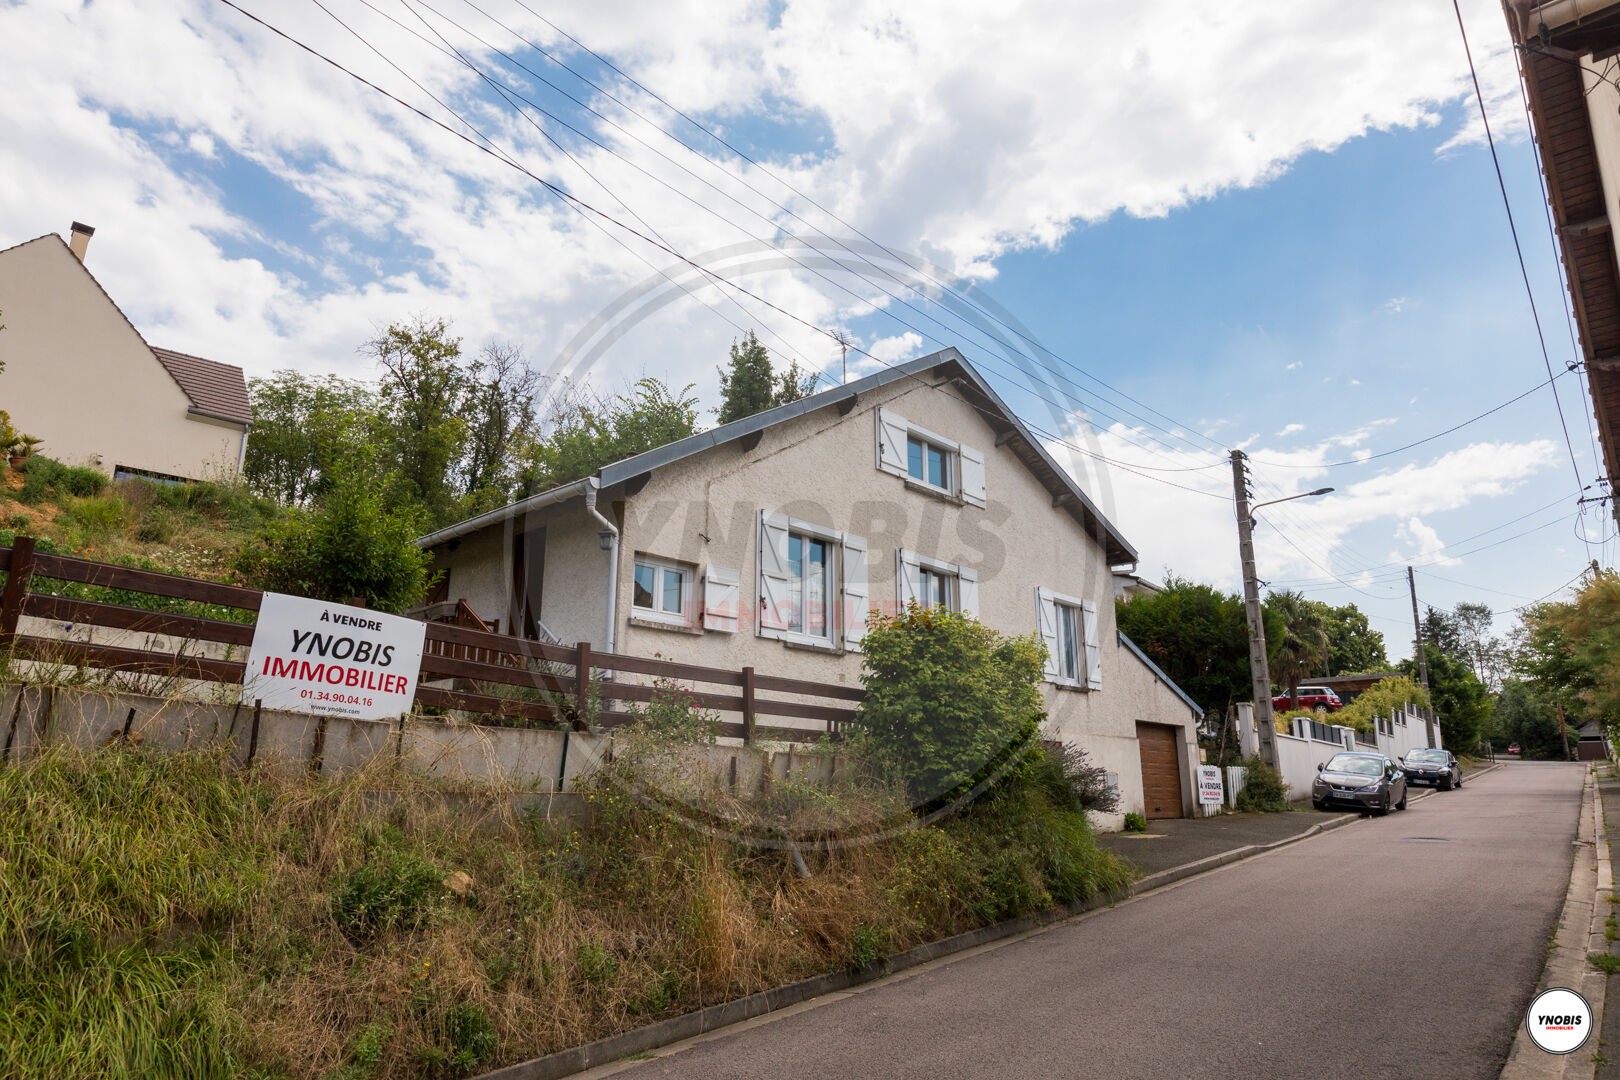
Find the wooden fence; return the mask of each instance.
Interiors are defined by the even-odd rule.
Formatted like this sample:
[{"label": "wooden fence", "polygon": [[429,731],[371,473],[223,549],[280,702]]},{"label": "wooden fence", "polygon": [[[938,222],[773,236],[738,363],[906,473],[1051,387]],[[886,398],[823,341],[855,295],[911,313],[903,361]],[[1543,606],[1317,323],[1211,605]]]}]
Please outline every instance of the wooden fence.
[{"label": "wooden fence", "polygon": [[[625,705],[648,702],[674,689],[700,709],[737,717],[720,721],[718,734],[751,742],[757,737],[794,742],[836,736],[865,694],[860,688],[759,674],[752,667],[730,670],[593,651],[589,643],[567,646],[508,637],[449,621],[429,622],[415,703],[417,709],[438,708],[469,712],[502,723],[537,721],[571,725],[577,730],[617,728],[633,720]],[[59,595],[35,587],[40,578],[252,613],[260,610],[260,590],[39,552],[32,537],[18,537],[10,549],[0,548],[0,569],[7,573],[0,599],[0,649],[19,659],[242,686],[246,672],[245,654],[255,632],[251,623]],[[19,629],[25,616],[68,624],[179,638],[181,647],[171,652],[24,634]],[[186,653],[187,643],[214,643],[242,650],[243,660]],[[780,718],[818,722],[809,728],[774,722]],[[651,677],[652,683],[618,678],[625,674]]]}]

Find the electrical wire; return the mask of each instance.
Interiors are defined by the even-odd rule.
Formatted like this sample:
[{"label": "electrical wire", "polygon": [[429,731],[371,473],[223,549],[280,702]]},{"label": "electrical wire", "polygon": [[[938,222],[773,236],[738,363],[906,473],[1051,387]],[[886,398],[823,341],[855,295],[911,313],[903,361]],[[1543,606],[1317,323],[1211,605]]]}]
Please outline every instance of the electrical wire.
[{"label": "electrical wire", "polygon": [[[479,142],[250,12],[231,0],[217,0],[252,21],[449,134],[521,173],[559,199],[588,213],[661,251],[722,286],[729,287],[797,323],[836,342],[834,333],[725,278],[666,244],[628,225],[569,192],[564,188],[539,176],[522,164]],[[1141,470],[1153,466],[1138,466],[1107,457],[1073,443],[1053,433],[1024,422],[1026,427],[1044,438],[1086,457],[1139,477],[1196,494],[1221,499],[1220,495],[1164,480]],[[891,370],[896,366],[860,347],[851,345],[852,350]],[[912,374],[917,383],[942,393],[946,390]],[[973,405],[987,416],[997,416],[990,410]]]}]

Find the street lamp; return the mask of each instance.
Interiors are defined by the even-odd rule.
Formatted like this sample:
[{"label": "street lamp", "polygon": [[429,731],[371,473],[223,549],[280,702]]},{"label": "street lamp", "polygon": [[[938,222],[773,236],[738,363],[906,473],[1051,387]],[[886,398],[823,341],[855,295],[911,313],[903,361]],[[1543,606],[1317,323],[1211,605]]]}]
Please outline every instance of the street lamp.
[{"label": "street lamp", "polygon": [[1324,495],[1335,489],[1326,487],[1250,506],[1248,500],[1247,473],[1244,453],[1234,449],[1231,453],[1244,587],[1245,606],[1250,638],[1250,664],[1254,698],[1253,711],[1261,758],[1274,768],[1280,768],[1275,746],[1275,728],[1267,654],[1252,538],[1253,513],[1262,507],[1297,499]]}]

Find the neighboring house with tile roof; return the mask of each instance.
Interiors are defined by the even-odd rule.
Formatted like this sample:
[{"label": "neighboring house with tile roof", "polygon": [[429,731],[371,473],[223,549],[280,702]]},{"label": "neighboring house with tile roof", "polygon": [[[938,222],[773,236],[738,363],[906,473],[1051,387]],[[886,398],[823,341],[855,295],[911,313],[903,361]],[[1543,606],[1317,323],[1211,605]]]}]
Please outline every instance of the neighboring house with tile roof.
[{"label": "neighboring house with tile roof", "polygon": [[71,245],[51,233],[0,252],[0,362],[0,404],[19,431],[42,438],[41,453],[70,464],[92,465],[112,475],[197,480],[239,476],[252,416],[244,374],[238,367],[150,346],[83,263],[92,229],[74,222]]}]

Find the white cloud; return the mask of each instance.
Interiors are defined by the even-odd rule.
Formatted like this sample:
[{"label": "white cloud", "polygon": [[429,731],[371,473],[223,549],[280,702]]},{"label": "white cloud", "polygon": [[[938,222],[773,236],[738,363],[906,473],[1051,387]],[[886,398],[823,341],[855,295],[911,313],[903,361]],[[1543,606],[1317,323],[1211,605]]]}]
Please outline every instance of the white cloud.
[{"label": "white cloud", "polygon": [[1459,565],[1460,559],[1440,554],[1446,545],[1437,532],[1415,515],[1396,526],[1394,537],[1403,547],[1390,551],[1389,561],[1408,563],[1422,561],[1431,566]]},{"label": "white cloud", "polygon": [[1403,312],[1406,307],[1410,302],[1405,296],[1391,298],[1385,302],[1384,307],[1386,311],[1392,314],[1399,314]]},{"label": "white cloud", "polygon": [[[1330,150],[1371,131],[1431,124],[1467,87],[1449,9],[1312,2],[1198,8],[1162,0],[1106,9],[1046,0],[1004,5],[684,0],[657,6],[578,0],[546,12],[677,104],[728,128],[768,120],[800,134],[798,153],[776,152],[767,167],[889,246],[924,253],[956,272],[987,277],[1003,251],[1058,244],[1076,225],[1119,213],[1153,215],[1273,178],[1304,153]],[[624,290],[673,260],[620,233],[630,252],[518,173],[393,105],[221,5],[195,0],[130,5],[28,0],[0,7],[0,65],[8,73],[0,157],[0,243],[17,242],[80,220],[99,226],[89,265],[152,340],[264,371],[281,366],[354,371],[354,348],[376,325],[416,311],[447,314],[473,343],[495,335],[525,342],[534,357],[556,353]],[[589,131],[613,152],[570,140],[577,163],[562,156],[526,121],[478,96],[476,78],[437,49],[351,0],[333,8],[437,97],[460,104],[486,133],[535,172],[611,212],[693,254],[751,244],[754,255],[729,264],[736,280],[817,326],[845,321],[854,299],[754,241],[803,227],[737,181],[743,177],[815,221],[823,215],[753,167],[729,158],[722,168],[679,149],[575,83],[627,128],[728,193],[726,198],[622,132],[592,119]],[[766,325],[771,348],[822,367],[831,361],[826,338],[741,296],[688,280],[720,317],[689,299],[660,308],[650,332],[622,339],[611,359],[705,381],[739,327]],[[244,6],[456,127],[430,98],[315,7],[248,0]],[[580,55],[520,5],[492,11],[530,39]],[[1503,38],[1496,4],[1473,0],[1464,6],[1479,39]],[[1500,89],[1503,49],[1485,48],[1484,76]],[[896,302],[846,274],[840,282],[886,306]],[[446,26],[445,34],[487,63],[490,51]],[[511,48],[509,33],[478,19],[476,32]],[[1075,42],[1107,43],[1076,63]],[[678,188],[660,187],[625,159]]]},{"label": "white cloud", "polygon": [[1292,423],[1287,425],[1281,430],[1276,433],[1276,437],[1286,437],[1306,430],[1306,425],[1302,423]]}]

